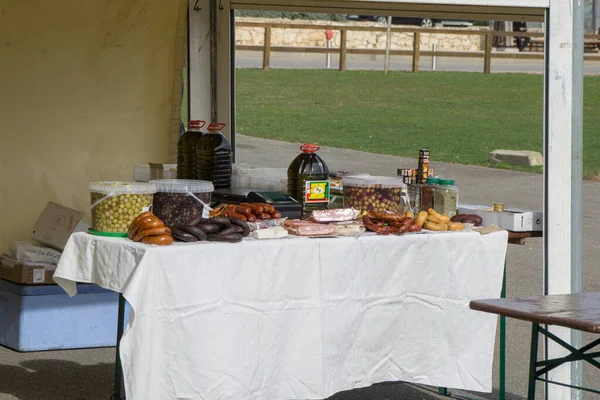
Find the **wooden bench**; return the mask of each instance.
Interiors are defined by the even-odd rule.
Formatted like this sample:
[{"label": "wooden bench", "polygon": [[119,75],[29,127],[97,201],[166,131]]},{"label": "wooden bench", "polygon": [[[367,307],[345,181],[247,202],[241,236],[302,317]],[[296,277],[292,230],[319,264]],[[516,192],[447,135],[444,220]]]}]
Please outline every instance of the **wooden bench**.
[{"label": "wooden bench", "polygon": [[[574,386],[563,383],[555,382],[541,376],[566,363],[583,360],[600,369],[600,351],[589,353],[591,349],[600,345],[600,338],[579,349],[573,347],[540,325],[556,325],[600,335],[600,292],[590,293],[528,297],[470,301],[471,309],[532,322],[532,331],[529,375],[528,400],[535,400],[535,386],[537,380],[599,394],[598,390]],[[539,338],[540,333],[571,352],[569,356],[543,361],[537,361]]]}]

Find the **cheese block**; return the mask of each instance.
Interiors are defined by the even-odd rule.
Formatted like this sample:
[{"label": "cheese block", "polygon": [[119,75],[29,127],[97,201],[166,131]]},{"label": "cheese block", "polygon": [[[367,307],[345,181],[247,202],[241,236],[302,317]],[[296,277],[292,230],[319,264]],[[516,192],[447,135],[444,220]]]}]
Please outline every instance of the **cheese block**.
[{"label": "cheese block", "polygon": [[261,240],[264,239],[275,239],[282,238],[288,236],[287,230],[280,226],[276,226],[268,228],[256,230],[250,233],[250,237]]}]

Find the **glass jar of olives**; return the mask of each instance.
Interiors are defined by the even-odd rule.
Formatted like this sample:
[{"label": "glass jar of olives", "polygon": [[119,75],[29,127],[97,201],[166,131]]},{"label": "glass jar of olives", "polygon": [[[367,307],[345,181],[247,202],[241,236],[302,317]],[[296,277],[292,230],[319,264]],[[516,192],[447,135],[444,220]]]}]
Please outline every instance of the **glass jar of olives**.
[{"label": "glass jar of olives", "polygon": [[404,213],[408,207],[404,206],[401,199],[402,191],[405,187],[402,178],[398,178],[382,176],[347,176],[343,178],[344,208],[353,208],[360,211],[371,211],[388,212],[396,214]]},{"label": "glass jar of olives", "polygon": [[114,182],[98,181],[90,183],[89,187],[91,198],[92,230],[97,232],[106,233],[121,234],[126,235],[130,224],[138,215],[145,211],[151,211],[153,203],[153,196],[156,191],[155,184],[135,182]]}]

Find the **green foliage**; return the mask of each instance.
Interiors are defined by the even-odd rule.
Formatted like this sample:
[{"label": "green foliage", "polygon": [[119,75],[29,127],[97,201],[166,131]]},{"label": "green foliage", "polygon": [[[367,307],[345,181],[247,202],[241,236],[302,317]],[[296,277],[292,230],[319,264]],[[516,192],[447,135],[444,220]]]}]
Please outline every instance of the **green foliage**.
[{"label": "green foliage", "polygon": [[284,18],[294,20],[319,20],[340,22],[346,20],[346,14],[332,14],[314,13],[292,12],[267,11],[257,10],[236,10],[236,16],[245,17],[268,18]]}]

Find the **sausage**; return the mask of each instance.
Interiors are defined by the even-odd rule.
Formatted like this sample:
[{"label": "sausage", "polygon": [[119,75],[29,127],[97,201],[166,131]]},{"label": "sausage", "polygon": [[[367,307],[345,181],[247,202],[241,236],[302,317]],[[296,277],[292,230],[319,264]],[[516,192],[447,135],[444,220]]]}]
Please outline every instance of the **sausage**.
[{"label": "sausage", "polygon": [[446,222],[436,215],[432,214],[430,214],[427,219],[427,222],[435,223],[438,224],[442,224]]},{"label": "sausage", "polygon": [[245,203],[241,203],[241,206],[246,207],[250,209],[252,213],[256,215],[265,212],[265,208],[261,205],[259,204]]},{"label": "sausage", "polygon": [[401,226],[394,229],[392,233],[397,235],[401,235],[407,232],[409,227],[409,225],[401,225]]},{"label": "sausage", "polygon": [[148,211],[147,211],[140,214],[132,221],[131,225],[133,225],[137,223],[141,220],[148,217],[155,217],[155,216],[152,212]]},{"label": "sausage", "polygon": [[157,236],[162,235],[171,234],[171,230],[163,225],[162,227],[153,228],[141,231],[134,236],[133,241],[138,242],[142,240],[144,238],[148,236]]},{"label": "sausage", "polygon": [[181,229],[173,227],[172,229],[171,227],[172,233],[172,235],[174,238],[184,242],[197,242],[198,238],[195,236]]},{"label": "sausage", "polygon": [[445,224],[439,224],[431,222],[426,222],[423,227],[424,228],[431,231],[446,231],[447,229]]},{"label": "sausage", "polygon": [[242,232],[241,232],[243,237],[247,237],[250,233],[250,229],[247,223],[243,220],[232,217],[229,218],[232,224],[241,228],[242,228]]},{"label": "sausage", "polygon": [[451,218],[452,223],[453,222],[472,223],[476,226],[481,226],[482,224],[482,219],[480,216],[472,214],[458,214]]},{"label": "sausage", "polygon": [[[128,238],[133,240],[133,237],[147,226],[150,226],[147,229],[160,226],[163,222],[153,215],[139,220],[137,223],[132,223],[129,228],[128,233]],[[152,226],[147,225],[156,221],[158,221],[158,224],[155,224]]]},{"label": "sausage", "polygon": [[413,224],[408,228],[408,232],[420,232],[422,229],[419,225],[415,224]]},{"label": "sausage", "polygon": [[191,226],[181,226],[180,228],[186,232],[193,235],[194,236],[200,241],[205,241],[207,238],[207,233],[201,228],[203,227]]},{"label": "sausage", "polygon": [[188,224],[190,226],[195,226],[201,223],[207,219],[201,216],[203,215],[199,214],[191,220]]},{"label": "sausage", "polygon": [[170,235],[164,234],[166,235],[151,236],[143,237],[142,242],[146,244],[159,245],[169,245],[173,244],[174,240],[172,236]]},{"label": "sausage", "polygon": [[388,222],[399,222],[403,221],[406,217],[405,215],[401,214],[391,214],[383,212],[368,211],[367,214],[371,220],[378,220]]},{"label": "sausage", "polygon": [[196,227],[198,228],[207,234],[213,234],[219,232],[221,229],[220,225],[205,223]]},{"label": "sausage", "polygon": [[259,204],[264,208],[265,213],[271,214],[275,212],[276,211],[275,207],[269,204],[261,203]]},{"label": "sausage", "polygon": [[448,230],[453,231],[461,231],[465,228],[464,227],[463,223],[459,222],[450,222],[446,225],[448,226]]},{"label": "sausage", "polygon": [[[236,233],[241,233],[241,228],[238,226],[231,226],[217,233],[220,235],[226,235]],[[238,230],[239,228],[239,232]]]},{"label": "sausage", "polygon": [[228,209],[223,212],[223,216],[226,217],[232,217],[240,219],[244,221],[247,221],[248,219],[247,215],[241,214],[230,209]]},{"label": "sausage", "polygon": [[419,212],[417,217],[414,223],[421,227],[423,226],[426,221],[429,214],[428,215],[427,211],[423,211]]},{"label": "sausage", "polygon": [[218,234],[214,234],[208,235],[208,241],[223,242],[236,243],[242,241],[243,238],[241,234],[235,233],[231,234],[224,235]]},{"label": "sausage", "polygon": [[445,223],[450,222],[450,218],[446,215],[438,213],[435,209],[431,208],[430,207],[427,211],[430,216],[435,216],[442,220]]},{"label": "sausage", "polygon": [[233,206],[232,209],[234,212],[245,215],[247,217],[252,217],[254,216],[250,208],[243,206]]},{"label": "sausage", "polygon": [[415,216],[413,212],[411,211],[407,211],[404,215],[407,217],[415,218]]},{"label": "sausage", "polygon": [[271,219],[271,215],[265,212],[265,213],[260,214],[256,217],[258,217],[258,219],[263,220],[269,220]]},{"label": "sausage", "polygon": [[231,223],[229,219],[224,217],[213,217],[208,220],[207,223],[215,224],[219,225],[223,228],[228,227],[232,224]]},{"label": "sausage", "polygon": [[401,228],[404,227],[406,227],[406,229],[412,225],[414,220],[412,217],[406,217],[402,220],[401,224]]},{"label": "sausage", "polygon": [[281,214],[277,211],[276,211],[272,213],[271,216],[274,219],[279,219],[281,218]]}]

